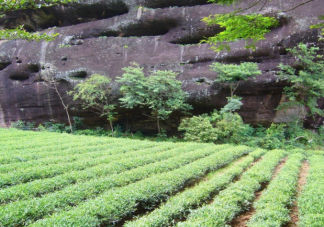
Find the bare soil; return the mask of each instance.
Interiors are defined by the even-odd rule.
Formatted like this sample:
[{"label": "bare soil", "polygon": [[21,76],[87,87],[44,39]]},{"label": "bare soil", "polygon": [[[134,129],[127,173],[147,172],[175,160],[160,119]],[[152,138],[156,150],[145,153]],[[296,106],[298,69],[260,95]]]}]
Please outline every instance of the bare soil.
[{"label": "bare soil", "polygon": [[[307,178],[309,170],[309,163],[306,161],[305,161],[302,166],[300,171],[297,189],[296,199],[297,198],[299,197],[301,192],[303,188],[306,183]],[[291,221],[288,223],[287,223],[286,227],[297,227],[298,225],[299,219],[298,206],[297,199],[293,202],[293,204],[291,208],[291,214],[290,212]]]}]

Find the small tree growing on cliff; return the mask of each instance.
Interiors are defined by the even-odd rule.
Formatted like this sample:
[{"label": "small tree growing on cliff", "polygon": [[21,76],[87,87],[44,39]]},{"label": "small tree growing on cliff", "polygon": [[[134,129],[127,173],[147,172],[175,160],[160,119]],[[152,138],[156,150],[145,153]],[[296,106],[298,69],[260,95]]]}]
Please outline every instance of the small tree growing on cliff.
[{"label": "small tree growing on cliff", "polygon": [[109,122],[111,130],[113,135],[114,130],[113,129],[113,123],[115,112],[113,112],[115,106],[112,102],[112,96],[111,79],[105,76],[97,74],[92,75],[82,83],[78,84],[69,94],[73,95],[73,99],[76,100],[78,99],[82,101],[83,108],[88,109],[88,108],[92,109],[101,116],[106,116]]},{"label": "small tree growing on cliff", "polygon": [[214,81],[225,83],[229,83],[231,92],[231,98],[235,97],[234,96],[234,93],[239,86],[241,81],[245,81],[249,79],[250,78],[255,78],[255,76],[261,74],[261,72],[262,71],[258,70],[258,66],[257,63],[245,62],[238,65],[234,64],[224,64],[217,62],[216,62],[211,65],[211,70],[217,73],[218,78]]},{"label": "small tree growing on cliff", "polygon": [[118,82],[122,84],[120,90],[124,97],[120,99],[123,106],[131,109],[136,106],[151,108],[151,116],[156,119],[157,123],[158,133],[161,133],[160,120],[166,120],[172,112],[176,110],[186,111],[192,108],[190,105],[185,103],[185,99],[189,96],[181,88],[181,82],[176,79],[176,73],[169,71],[157,71],[152,73],[149,77],[145,77],[143,70],[138,64],[135,63],[131,64],[133,65],[122,69],[126,72],[119,78]]},{"label": "small tree growing on cliff", "polygon": [[255,78],[256,75],[261,74],[261,70],[259,72],[257,63],[252,63],[248,62],[242,63],[238,65],[232,64],[223,64],[216,62],[211,65],[211,70],[217,73],[218,78],[214,81],[218,82],[229,83],[230,87],[231,97],[228,97],[228,103],[222,110],[222,112],[233,112],[239,109],[242,105],[241,98],[234,95],[234,93],[239,86],[241,81],[245,81],[249,78]]}]

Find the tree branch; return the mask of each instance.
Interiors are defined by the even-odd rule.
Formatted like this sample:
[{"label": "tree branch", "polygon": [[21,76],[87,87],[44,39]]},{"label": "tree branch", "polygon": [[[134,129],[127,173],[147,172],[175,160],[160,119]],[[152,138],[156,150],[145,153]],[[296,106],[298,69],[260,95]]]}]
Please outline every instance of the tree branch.
[{"label": "tree branch", "polygon": [[268,2],[268,0],[266,0],[262,6],[259,10],[260,13],[264,8],[265,6]]},{"label": "tree branch", "polygon": [[301,6],[311,2],[316,0],[308,0],[308,1],[301,3],[298,5],[294,7],[287,10],[281,12],[288,12],[293,10]]},{"label": "tree branch", "polygon": [[[236,13],[238,13],[246,11],[250,9],[259,4],[262,0],[258,0],[258,1],[252,4],[250,4],[250,6],[244,9],[239,9],[237,12],[233,11]],[[267,1],[269,0],[265,0]]]},{"label": "tree branch", "polygon": [[159,117],[153,117],[149,115],[142,113],[143,115],[149,117],[150,118],[157,119]]}]

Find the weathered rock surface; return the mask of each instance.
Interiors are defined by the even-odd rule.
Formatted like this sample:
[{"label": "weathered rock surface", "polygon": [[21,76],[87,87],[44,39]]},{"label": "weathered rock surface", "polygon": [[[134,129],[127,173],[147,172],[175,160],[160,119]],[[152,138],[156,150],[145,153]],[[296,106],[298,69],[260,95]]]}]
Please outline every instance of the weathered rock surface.
[{"label": "weathered rock surface", "polygon": [[[229,90],[227,86],[214,82],[216,75],[208,69],[212,62],[234,63],[247,61],[259,63],[262,74],[255,79],[242,83],[235,94],[242,96],[244,105],[239,112],[247,123],[268,125],[272,122],[283,122],[285,117],[274,110],[282,100],[282,90],[286,83],[276,81],[275,73],[280,62],[289,63],[293,61],[284,49],[295,46],[298,42],[316,43],[319,35],[318,30],[310,30],[309,26],[318,22],[317,16],[323,15],[324,1],[316,0],[290,11],[283,13],[279,12],[293,7],[304,1],[300,0],[270,1],[261,12],[281,17],[280,26],[274,29],[267,35],[265,40],[259,42],[256,51],[245,50],[243,41],[232,43],[230,52],[214,53],[207,44],[198,44],[202,38],[214,35],[221,30],[218,26],[208,27],[201,21],[202,17],[217,13],[230,12],[232,8],[209,4],[204,0],[89,0],[81,3],[13,13],[0,20],[2,27],[11,28],[23,23],[28,31],[41,31],[45,29],[48,33],[61,33],[53,42],[0,41],[0,126],[5,127],[18,120],[41,122],[51,120],[55,122],[67,122],[64,110],[56,94],[42,82],[42,77],[53,76],[62,79],[59,88],[65,100],[69,103],[72,116],[85,117],[85,123],[93,125],[101,125],[106,122],[89,111],[82,110],[79,104],[72,101],[65,92],[92,74],[97,73],[111,77],[113,81],[123,73],[122,68],[133,62],[139,63],[146,71],[159,70],[173,70],[179,73],[178,79],[183,80],[184,88],[190,95],[190,103],[195,107],[194,114],[208,112],[215,108],[220,108],[225,105]],[[141,110],[131,110],[119,109],[118,122],[134,130],[155,128],[154,124],[143,115]],[[164,129],[175,129],[182,115],[176,114],[169,121],[165,122]],[[318,118],[308,122],[311,127],[318,127],[324,119]],[[243,3],[248,6],[253,0],[247,0]],[[116,101],[118,96],[116,84]],[[251,12],[259,9],[251,8]]]}]

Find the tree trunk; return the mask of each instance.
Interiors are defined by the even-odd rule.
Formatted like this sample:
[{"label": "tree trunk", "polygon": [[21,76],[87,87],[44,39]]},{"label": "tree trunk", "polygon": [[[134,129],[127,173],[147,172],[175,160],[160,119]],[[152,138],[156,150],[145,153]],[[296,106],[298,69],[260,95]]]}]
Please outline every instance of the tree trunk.
[{"label": "tree trunk", "polygon": [[233,90],[233,86],[234,85],[230,84],[230,88],[231,98],[233,98],[233,92],[234,94]]},{"label": "tree trunk", "polygon": [[158,129],[158,133],[159,135],[161,130],[160,129],[159,116],[157,116],[157,125]]},{"label": "tree trunk", "polygon": [[234,85],[235,84],[231,83],[231,98],[235,97],[234,96],[234,94],[240,83],[240,81],[238,81],[234,89]]},{"label": "tree trunk", "polygon": [[111,136],[113,137],[114,132],[113,125],[111,120],[109,120],[111,131],[112,131]]},{"label": "tree trunk", "polygon": [[58,95],[61,102],[66,112],[67,116],[70,129],[71,133],[72,135],[73,133],[73,129],[70,117],[68,110],[68,105],[66,105],[59,91],[58,90],[57,86],[56,81],[53,81],[54,87],[57,94]]},{"label": "tree trunk", "polygon": [[73,133],[73,129],[72,124],[68,110],[68,105],[65,107],[63,108],[65,108],[68,119],[70,130],[72,135]]}]

